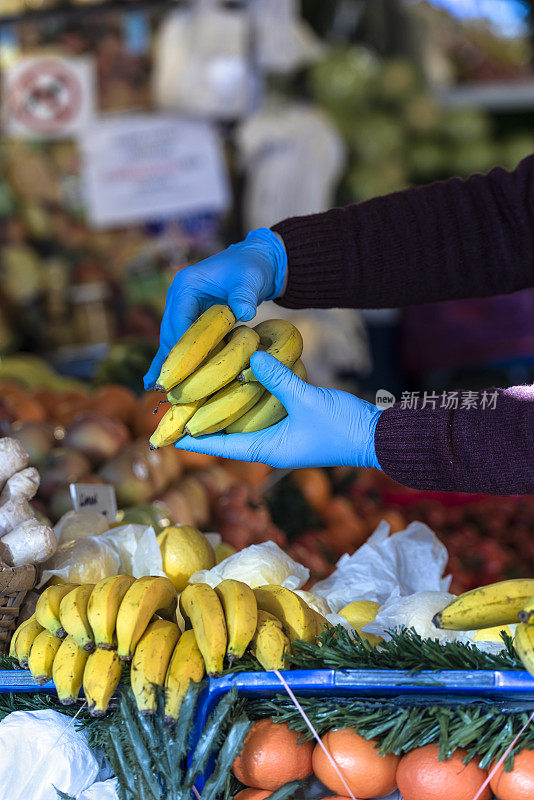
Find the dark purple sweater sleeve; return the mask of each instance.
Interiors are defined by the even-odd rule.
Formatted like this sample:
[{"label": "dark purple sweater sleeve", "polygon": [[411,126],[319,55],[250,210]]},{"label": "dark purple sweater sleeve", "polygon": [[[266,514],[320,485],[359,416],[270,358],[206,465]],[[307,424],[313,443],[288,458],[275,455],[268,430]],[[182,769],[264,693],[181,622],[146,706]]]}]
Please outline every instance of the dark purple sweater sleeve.
[{"label": "dark purple sweater sleeve", "polygon": [[[278,304],[291,308],[314,307],[381,308],[508,293],[534,286],[534,156],[530,156],[511,173],[497,167],[486,175],[475,175],[466,180],[455,178],[315,215],[285,220],[272,228],[282,236],[288,255],[288,285]],[[496,403],[486,407],[479,396],[476,407],[449,409],[439,407],[411,410],[398,403],[381,414],[375,436],[377,457],[384,471],[401,483],[415,488],[500,494],[534,493],[534,387],[518,387],[497,391]]]}]

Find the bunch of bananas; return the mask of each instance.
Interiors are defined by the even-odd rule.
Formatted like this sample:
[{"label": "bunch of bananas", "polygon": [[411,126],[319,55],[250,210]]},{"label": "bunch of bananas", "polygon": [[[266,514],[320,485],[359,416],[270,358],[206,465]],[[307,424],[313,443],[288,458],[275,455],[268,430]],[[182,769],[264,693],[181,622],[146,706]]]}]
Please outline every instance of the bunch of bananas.
[{"label": "bunch of bananas", "polygon": [[12,639],[10,655],[18,660],[21,667],[29,668],[36,682],[42,685],[53,679],[62,704],[74,704],[82,686],[92,715],[104,715],[120,680],[122,661],[131,661],[131,686],[141,713],[155,713],[157,705],[156,686],[165,689],[165,714],[168,719],[176,719],[190,682],[222,673],[225,657],[230,664],[250,650],[266,670],[284,668],[292,640],[301,639],[309,642],[330,624],[295,593],[282,586],[270,585],[254,589],[237,580],[226,579],[214,589],[206,584],[188,584],[180,596],[179,608],[187,629],[182,634],[177,621],[177,593],[171,582],[164,577],[144,577],[137,580],[130,576],[120,575],[101,580],[97,585],[50,585],[40,596],[34,615],[17,629]]},{"label": "bunch of bananas", "polygon": [[268,320],[257,325],[254,329],[241,325],[231,330],[236,320],[230,309],[222,305],[214,305],[198,318],[184,334],[169,354],[162,366],[155,388],[166,393],[171,406],[160,422],[150,441],[151,448],[156,449],[174,443],[186,434],[196,437],[225,430],[230,433],[258,431],[275,424],[287,415],[283,405],[257,382],[249,366],[250,357],[259,348],[267,351],[295,372],[301,379],[306,380],[306,370],[300,359],[303,347],[301,334],[295,326],[284,320]]},{"label": "bunch of bananas", "polygon": [[225,656],[230,664],[243,656],[248,648],[265,670],[284,669],[291,642],[297,638],[309,642],[330,625],[326,619],[295,593],[284,587],[276,585],[268,585],[252,589],[245,583],[232,579],[226,579],[213,588],[203,583],[189,584],[180,596],[180,610],[187,624],[191,626],[196,638],[208,675],[216,675],[222,672]]},{"label": "bunch of bananas", "polygon": [[433,618],[433,623],[439,628],[457,630],[470,630],[484,628],[504,627],[519,621],[514,635],[514,646],[526,669],[534,676],[534,579],[523,578],[502,581],[469,591],[459,596]]},{"label": "bunch of bananas", "polygon": [[[41,686],[53,679],[60,702],[67,705],[75,702],[82,685],[92,714],[97,716],[105,713],[121,676],[122,661],[132,660],[132,686],[135,678],[140,710],[155,711],[156,701],[151,679],[157,684],[161,674],[159,663],[168,648],[172,651],[178,639],[179,629],[176,620],[177,594],[171,582],[165,577],[144,577],[137,580],[124,574],[104,579],[95,585],[53,585],[45,589],[39,598],[34,615],[16,630],[11,641],[10,655],[18,660],[21,667],[29,668],[35,681]],[[146,652],[152,653],[152,659],[147,659]]]}]

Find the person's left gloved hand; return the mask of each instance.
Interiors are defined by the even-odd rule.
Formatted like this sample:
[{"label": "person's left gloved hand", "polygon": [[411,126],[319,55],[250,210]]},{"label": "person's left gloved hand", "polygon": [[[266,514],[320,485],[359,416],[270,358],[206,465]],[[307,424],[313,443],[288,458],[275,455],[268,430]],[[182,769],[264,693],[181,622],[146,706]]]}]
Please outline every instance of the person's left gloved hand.
[{"label": "person's left gloved hand", "polygon": [[377,460],[374,442],[375,430],[381,409],[346,392],[312,386],[301,380],[290,370],[269,354],[258,351],[251,358],[251,366],[255,376],[286,408],[288,416],[276,425],[256,433],[214,434],[196,438],[185,436],[174,445],[179,449],[238,460],[265,463],[275,467],[298,468],[317,466],[356,466],[381,468]]}]

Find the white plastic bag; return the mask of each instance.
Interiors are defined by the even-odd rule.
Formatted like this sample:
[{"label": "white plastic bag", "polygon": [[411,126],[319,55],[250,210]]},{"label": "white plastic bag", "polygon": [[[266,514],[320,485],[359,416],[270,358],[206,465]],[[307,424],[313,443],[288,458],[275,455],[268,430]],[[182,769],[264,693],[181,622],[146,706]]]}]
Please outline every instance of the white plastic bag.
[{"label": "white plastic bag", "polygon": [[9,714],[0,724],[0,787],[2,800],[57,800],[56,788],[74,797],[94,783],[99,771],[97,759],[87,744],[86,736],[77,730],[71,718],[51,710],[31,711],[19,711]]},{"label": "white plastic bag", "polygon": [[114,548],[120,559],[120,571],[125,574],[130,574],[137,578],[147,575],[158,576],[164,576],[161,552],[154,529],[150,526],[128,524],[111,530],[105,535],[105,539]]},{"label": "white plastic bag", "polygon": [[371,537],[352,555],[344,554],[338,562],[335,571],[326,579],[314,585],[313,592],[325,598],[333,612],[337,612],[350,602],[361,599],[372,600],[382,605],[392,596],[403,597],[422,591],[447,592],[452,576],[442,577],[448,558],[447,550],[428,526],[414,521],[403,531],[389,537],[389,525],[382,521]]},{"label": "white plastic bag", "polygon": [[59,545],[82,538],[95,537],[107,532],[109,528],[109,524],[105,516],[96,512],[88,510],[81,510],[79,511],[69,511],[63,515],[54,527],[54,531],[56,535]]},{"label": "white plastic bag", "polygon": [[40,583],[41,587],[53,576],[59,577],[67,582],[78,583],[96,583],[106,577],[122,573],[132,575],[137,578],[146,575],[164,576],[160,547],[153,528],[149,526],[128,524],[120,527],[111,529],[105,534],[95,537],[88,537],[61,545],[53,557],[46,562]]},{"label": "white plastic bag", "polygon": [[104,536],[88,537],[60,545],[53,557],[45,563],[39,586],[43,586],[51,577],[58,577],[68,583],[90,583],[95,584],[105,578],[120,573],[120,560],[116,552],[105,540]]},{"label": "white plastic bag", "polygon": [[119,800],[118,790],[119,788],[119,783],[117,778],[112,778],[103,782],[97,782],[87,789],[86,789],[78,796],[77,800]]},{"label": "white plastic bag", "polygon": [[189,583],[207,583],[213,588],[226,579],[240,580],[253,588],[264,585],[272,584],[283,586],[292,590],[299,589],[304,585],[309,578],[310,573],[308,569],[291,558],[275,542],[270,541],[256,545],[251,545],[243,550],[229,557],[211,569],[197,571],[189,579]]}]

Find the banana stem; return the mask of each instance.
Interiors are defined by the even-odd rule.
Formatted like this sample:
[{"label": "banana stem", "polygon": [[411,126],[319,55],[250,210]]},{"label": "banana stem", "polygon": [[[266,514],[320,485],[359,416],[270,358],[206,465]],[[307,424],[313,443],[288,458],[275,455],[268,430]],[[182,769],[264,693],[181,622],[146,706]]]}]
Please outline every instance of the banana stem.
[{"label": "banana stem", "polygon": [[157,407],[153,410],[152,414],[157,414],[160,406],[165,403],[168,402],[166,399],[162,399],[164,400],[159,401]]}]

